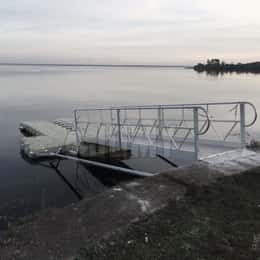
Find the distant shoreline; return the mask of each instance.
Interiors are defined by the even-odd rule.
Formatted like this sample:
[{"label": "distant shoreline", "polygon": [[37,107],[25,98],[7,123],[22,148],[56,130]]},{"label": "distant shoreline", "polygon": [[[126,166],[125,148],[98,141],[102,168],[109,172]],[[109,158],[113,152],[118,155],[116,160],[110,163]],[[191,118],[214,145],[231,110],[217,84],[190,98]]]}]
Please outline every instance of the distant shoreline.
[{"label": "distant shoreline", "polygon": [[215,75],[227,73],[234,73],[232,72],[239,73],[252,73],[259,74],[260,72],[260,62],[242,63],[233,64],[233,63],[228,64],[223,61],[222,62],[218,59],[210,59],[212,60],[208,60],[206,64],[199,63],[193,67],[194,70],[200,73],[205,72],[208,74]]},{"label": "distant shoreline", "polygon": [[144,64],[137,65],[139,64],[134,65],[136,64],[55,64],[49,63],[51,64],[45,63],[0,63],[0,66],[45,66],[64,67],[128,67],[132,68],[130,67],[136,68],[134,67],[145,68],[185,68],[189,66],[181,65],[158,65],[154,64],[150,65]]}]

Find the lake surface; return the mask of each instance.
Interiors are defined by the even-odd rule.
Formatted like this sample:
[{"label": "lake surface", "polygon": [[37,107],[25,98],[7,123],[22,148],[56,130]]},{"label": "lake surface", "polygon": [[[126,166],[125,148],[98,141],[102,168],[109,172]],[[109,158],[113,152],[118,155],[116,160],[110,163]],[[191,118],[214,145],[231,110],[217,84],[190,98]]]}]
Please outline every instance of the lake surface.
[{"label": "lake surface", "polygon": [[[72,112],[74,108],[90,106],[102,106],[136,104],[159,104],[230,101],[252,101],[260,110],[260,75],[248,74],[226,74],[218,77],[199,74],[190,69],[174,68],[141,68],[109,67],[41,66],[0,66],[0,124],[1,128],[0,142],[1,146],[0,155],[0,217],[0,229],[5,227],[7,221],[26,215],[46,207],[61,207],[77,201],[76,197],[53,169],[36,164],[32,164],[23,159],[20,153],[19,140],[20,136],[18,128],[21,121],[38,119],[47,120],[62,117],[72,117]],[[60,171],[86,196],[90,196],[99,192],[116,183],[119,177],[115,176],[110,177],[107,173],[96,169],[87,169],[72,162],[65,161],[60,164]],[[259,122],[252,130],[255,134],[260,128]]]}]

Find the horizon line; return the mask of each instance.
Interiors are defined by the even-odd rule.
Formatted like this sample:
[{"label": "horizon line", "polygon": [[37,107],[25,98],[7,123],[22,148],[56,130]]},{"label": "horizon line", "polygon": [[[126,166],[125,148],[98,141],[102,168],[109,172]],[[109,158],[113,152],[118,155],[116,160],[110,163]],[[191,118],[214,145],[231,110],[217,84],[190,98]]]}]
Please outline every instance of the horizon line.
[{"label": "horizon line", "polygon": [[163,67],[167,68],[174,67],[191,67],[191,65],[175,65],[157,64],[84,64],[78,63],[80,64],[74,63],[31,63],[23,63],[5,62],[0,62],[0,65],[11,66],[15,65],[18,66],[78,66],[85,67],[89,66],[96,67]]}]

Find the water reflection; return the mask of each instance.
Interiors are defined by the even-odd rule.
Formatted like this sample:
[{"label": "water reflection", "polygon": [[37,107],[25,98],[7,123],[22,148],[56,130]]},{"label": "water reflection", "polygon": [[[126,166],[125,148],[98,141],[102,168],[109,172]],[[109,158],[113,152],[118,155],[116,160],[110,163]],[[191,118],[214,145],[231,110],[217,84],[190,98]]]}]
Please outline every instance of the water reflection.
[{"label": "water reflection", "polygon": [[251,74],[259,75],[260,73],[259,71],[249,71],[251,72],[247,71],[218,71],[211,70],[207,71],[195,71],[199,74],[204,74],[208,76],[215,77],[223,76],[227,74],[230,75],[232,75]]},{"label": "water reflection", "polygon": [[59,176],[61,182],[69,188],[71,193],[79,200],[85,197],[89,197],[97,194],[104,191],[109,188],[114,186],[122,182],[128,181],[133,178],[133,177],[126,174],[98,167],[86,165],[85,163],[68,160],[60,159],[31,160],[23,156],[23,159],[27,161],[30,164],[36,164],[41,166],[52,170],[55,175]]},{"label": "water reflection", "polygon": [[[32,196],[27,196],[23,193],[23,197],[16,197],[13,199],[0,204],[0,230],[6,229],[12,223],[19,223],[23,217],[28,217],[40,210],[56,207],[62,207],[71,203],[75,203],[84,198],[90,198],[120,183],[132,179],[133,177],[120,173],[95,167],[90,167],[80,162],[76,162],[68,160],[59,159],[31,160],[21,154],[22,159],[28,164],[34,167],[45,169],[42,173],[47,172],[46,170],[51,171],[52,175],[49,175],[47,182],[41,175],[40,178],[37,182],[34,188],[38,191]],[[29,186],[30,194],[32,194],[33,187]]]}]

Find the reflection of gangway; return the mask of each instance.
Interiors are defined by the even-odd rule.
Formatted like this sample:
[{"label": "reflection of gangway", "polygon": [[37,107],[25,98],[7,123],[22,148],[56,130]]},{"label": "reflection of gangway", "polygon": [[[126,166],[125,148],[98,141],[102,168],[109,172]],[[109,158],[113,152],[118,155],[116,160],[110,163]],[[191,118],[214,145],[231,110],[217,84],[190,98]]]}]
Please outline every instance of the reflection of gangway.
[{"label": "reflection of gangway", "polygon": [[152,158],[159,157],[179,165],[189,163],[198,159],[202,156],[236,148],[246,146],[246,128],[255,123],[257,116],[255,107],[250,102],[228,102],[224,103],[210,103],[169,105],[135,106],[89,109],[78,109],[74,111],[74,120],[70,122],[66,120],[57,120],[53,122],[22,122],[20,128],[38,137],[25,137],[22,141],[22,149],[31,157],[62,155],[66,153],[69,159],[76,154],[84,157],[89,164],[96,165],[92,158],[99,158],[103,156],[107,158],[124,157],[126,163],[134,158]]}]

